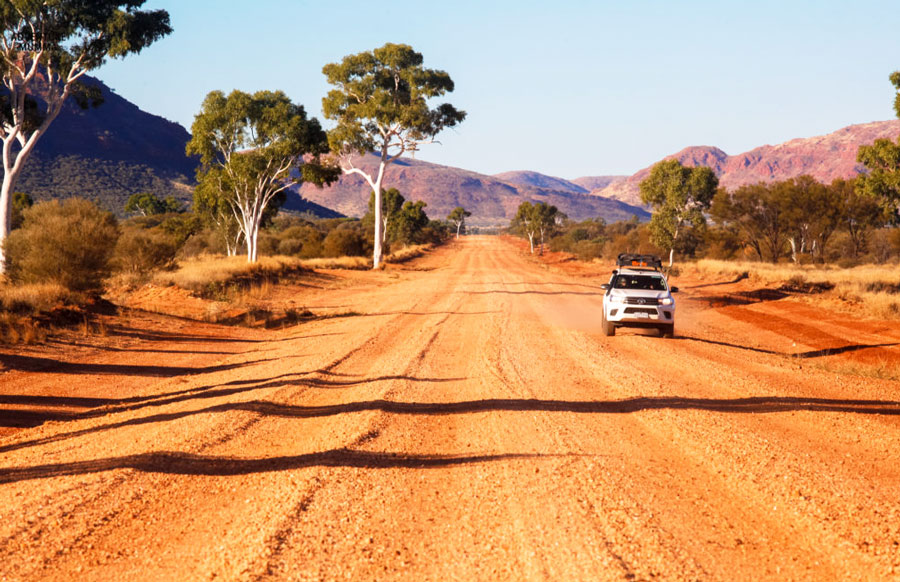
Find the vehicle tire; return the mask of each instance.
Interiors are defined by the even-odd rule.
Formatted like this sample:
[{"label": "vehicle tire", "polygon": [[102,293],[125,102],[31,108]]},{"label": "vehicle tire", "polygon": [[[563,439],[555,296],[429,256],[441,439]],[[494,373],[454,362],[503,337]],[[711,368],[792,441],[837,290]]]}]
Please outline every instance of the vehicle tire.
[{"label": "vehicle tire", "polygon": [[605,336],[615,336],[615,327],[612,323],[607,320],[605,314],[605,310],[602,315],[602,319],[601,321],[602,327],[602,331]]},{"label": "vehicle tire", "polygon": [[664,325],[659,328],[659,336],[667,338],[674,338],[675,336],[674,328],[674,324],[670,324],[668,325]]}]

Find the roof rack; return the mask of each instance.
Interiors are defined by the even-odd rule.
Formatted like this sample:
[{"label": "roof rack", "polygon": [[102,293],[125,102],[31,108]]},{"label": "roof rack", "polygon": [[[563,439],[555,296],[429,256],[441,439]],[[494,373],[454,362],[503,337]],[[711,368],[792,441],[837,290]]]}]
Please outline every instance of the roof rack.
[{"label": "roof rack", "polygon": [[638,267],[649,268],[661,271],[662,265],[660,258],[654,255],[647,255],[623,253],[618,255],[617,262],[617,266],[622,267]]}]

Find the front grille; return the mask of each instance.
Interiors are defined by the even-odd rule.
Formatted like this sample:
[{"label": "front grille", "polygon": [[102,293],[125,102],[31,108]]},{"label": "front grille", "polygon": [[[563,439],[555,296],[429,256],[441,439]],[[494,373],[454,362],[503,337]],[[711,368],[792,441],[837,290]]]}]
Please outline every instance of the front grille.
[{"label": "front grille", "polygon": [[626,297],[625,303],[631,305],[646,305],[651,306],[659,305],[659,300],[656,298],[630,297]]}]

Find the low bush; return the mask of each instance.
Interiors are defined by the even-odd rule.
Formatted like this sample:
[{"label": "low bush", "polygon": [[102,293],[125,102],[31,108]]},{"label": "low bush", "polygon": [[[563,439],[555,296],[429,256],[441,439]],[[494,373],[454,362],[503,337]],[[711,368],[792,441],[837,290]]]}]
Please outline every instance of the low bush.
[{"label": "low bush", "polygon": [[339,227],[329,232],[322,243],[324,256],[329,258],[345,256],[361,256],[365,254],[366,243],[361,234],[355,229]]},{"label": "low bush", "polygon": [[177,250],[175,242],[171,237],[159,231],[130,228],[123,231],[117,242],[113,258],[113,262],[117,269],[133,274],[146,274],[152,271],[171,266],[174,261]]},{"label": "low bush", "polygon": [[102,280],[110,274],[110,262],[119,234],[117,221],[112,214],[101,209],[91,202],[81,199],[71,198],[61,202],[55,200],[37,204],[23,211],[23,224],[21,228],[11,233],[7,240],[7,250],[10,280],[19,283],[55,283],[69,290],[94,292],[102,289]]}]

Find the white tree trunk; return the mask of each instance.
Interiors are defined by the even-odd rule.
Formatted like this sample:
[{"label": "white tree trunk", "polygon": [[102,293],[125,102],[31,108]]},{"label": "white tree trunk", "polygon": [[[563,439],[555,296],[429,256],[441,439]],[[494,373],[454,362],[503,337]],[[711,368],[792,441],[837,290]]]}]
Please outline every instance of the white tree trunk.
[{"label": "white tree trunk", "polygon": [[460,221],[461,222],[457,222],[456,237],[457,241],[459,239],[461,226],[462,226],[462,222]]},{"label": "white tree trunk", "polygon": [[2,186],[0,189],[0,275],[6,272],[6,266],[5,241],[11,229],[11,209],[12,187],[15,182],[15,177],[11,176],[10,173],[5,173],[3,177]]},{"label": "white tree trunk", "polygon": [[673,265],[674,255],[674,247],[670,248],[669,257],[669,262],[668,267],[671,269]]},{"label": "white tree trunk", "polygon": [[534,234],[533,232],[529,232],[528,234],[530,246],[530,250],[531,254],[534,254]]},{"label": "white tree trunk", "polygon": [[798,252],[796,238],[791,236],[789,239],[789,243],[791,247],[791,252],[792,260],[795,264],[798,263]]}]

